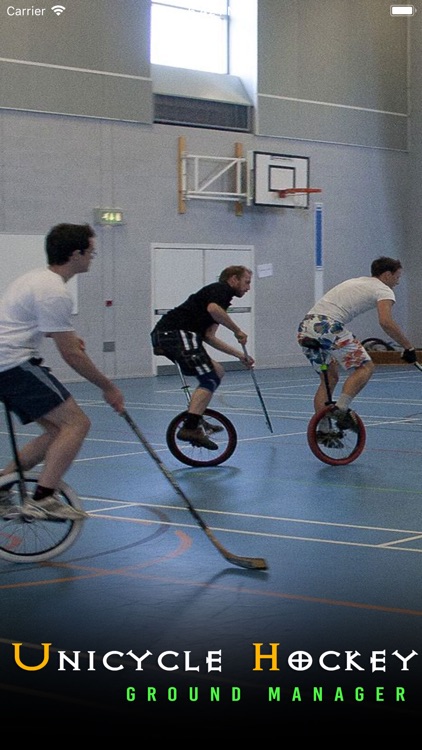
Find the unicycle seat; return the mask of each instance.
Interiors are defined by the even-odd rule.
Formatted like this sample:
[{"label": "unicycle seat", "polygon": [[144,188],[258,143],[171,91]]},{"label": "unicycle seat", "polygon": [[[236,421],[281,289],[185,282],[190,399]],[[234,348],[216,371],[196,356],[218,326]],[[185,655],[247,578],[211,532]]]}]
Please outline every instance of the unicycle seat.
[{"label": "unicycle seat", "polygon": [[323,347],[319,340],[310,337],[304,336],[299,339],[299,343],[303,348],[307,348],[316,350],[320,350],[324,348]]}]

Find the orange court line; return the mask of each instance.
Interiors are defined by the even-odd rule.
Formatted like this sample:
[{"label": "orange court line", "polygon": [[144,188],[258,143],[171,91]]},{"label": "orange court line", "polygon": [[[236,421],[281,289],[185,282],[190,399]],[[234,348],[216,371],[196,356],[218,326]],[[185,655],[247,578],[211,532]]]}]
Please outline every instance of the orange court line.
[{"label": "orange court line", "polygon": [[133,565],[126,567],[108,570],[103,568],[95,568],[87,566],[78,566],[72,563],[48,562],[40,563],[40,567],[45,568],[57,567],[91,571],[85,575],[76,575],[51,579],[44,579],[36,581],[7,584],[0,585],[0,590],[7,589],[22,588],[54,584],[72,581],[76,581],[90,579],[103,576],[130,575],[130,571],[142,567],[149,567],[154,564],[174,559],[180,556],[190,548],[192,544],[192,540],[188,535],[183,532],[176,531],[175,535],[179,537],[180,543],[178,547],[172,552],[166,555],[141,562],[137,565]]},{"label": "orange court line", "polygon": [[[34,582],[2,585],[0,589],[47,585],[75,580],[76,581],[94,577],[121,575],[139,578],[145,581],[151,581],[181,586],[187,586],[196,588],[211,589],[239,594],[291,601],[296,601],[318,605],[322,604],[334,607],[341,607],[365,610],[372,612],[381,612],[406,616],[422,617],[422,610],[416,610],[366,603],[332,599],[298,594],[293,594],[275,591],[265,591],[261,589],[242,588],[214,583],[200,582],[187,579],[181,579],[161,576],[147,575],[132,571],[128,568],[109,570],[96,569],[91,575],[66,577]],[[157,559],[170,560],[187,549],[191,542],[190,538],[183,539],[186,535],[182,532],[176,532],[178,536],[182,538],[182,545],[173,554]],[[61,563],[61,567],[76,567],[75,565],[68,563]],[[267,576],[260,572],[251,575]],[[250,572],[244,571],[245,575],[251,576]],[[51,563],[52,566],[57,567],[58,563]],[[148,566],[156,561],[148,562]],[[42,565],[49,566],[49,562]],[[240,575],[237,569],[235,574]],[[188,547],[186,541],[190,542]]]}]

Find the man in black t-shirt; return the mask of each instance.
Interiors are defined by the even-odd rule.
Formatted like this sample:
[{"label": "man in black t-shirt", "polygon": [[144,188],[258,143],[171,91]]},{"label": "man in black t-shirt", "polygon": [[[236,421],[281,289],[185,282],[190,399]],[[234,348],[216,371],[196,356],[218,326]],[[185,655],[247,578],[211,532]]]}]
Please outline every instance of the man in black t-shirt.
[{"label": "man in black t-shirt", "polygon": [[222,271],[218,281],[207,285],[188,297],[183,303],[164,314],[151,333],[152,342],[155,354],[165,356],[172,361],[178,363],[183,374],[196,376],[199,384],[192,395],[186,420],[177,435],[178,439],[189,442],[194,441],[214,451],[219,447],[205,434],[200,425],[201,418],[207,407],[224,374],[224,369],[221,363],[212,360],[203,346],[203,341],[218,350],[238,358],[250,369],[255,362],[243,352],[230,346],[216,336],[219,324],[231,330],[240,344],[245,346],[248,335],[242,331],[227,313],[232,297],[242,297],[250,290],[252,271],[243,266],[230,266]]}]

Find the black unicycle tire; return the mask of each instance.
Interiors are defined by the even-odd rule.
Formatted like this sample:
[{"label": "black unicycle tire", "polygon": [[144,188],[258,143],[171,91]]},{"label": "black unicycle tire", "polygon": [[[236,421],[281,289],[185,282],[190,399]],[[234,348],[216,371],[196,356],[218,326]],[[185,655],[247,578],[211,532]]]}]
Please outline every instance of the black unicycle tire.
[{"label": "black unicycle tire", "polygon": [[349,429],[343,430],[339,435],[339,443],[342,447],[332,448],[324,446],[318,440],[317,434],[322,419],[329,417],[331,412],[335,409],[335,405],[329,405],[314,415],[309,422],[307,432],[307,437],[309,446],[313,454],[321,461],[327,464],[335,466],[346,465],[351,463],[359,457],[364,449],[366,441],[366,432],[364,424],[362,420],[356,412],[353,412],[358,427],[357,431]]},{"label": "black unicycle tire", "polygon": [[381,339],[374,337],[364,339],[361,343],[367,351],[395,351],[395,347]]},{"label": "black unicycle tire", "polygon": [[[24,520],[22,516],[17,513],[13,518],[0,517],[0,558],[13,563],[34,563],[47,561],[58,556],[71,546],[82,529],[84,519],[58,521],[34,519],[30,521]],[[10,492],[11,502],[19,508],[21,504],[18,473],[13,473],[0,478],[0,491],[3,486],[13,484]],[[82,508],[77,496],[70,486],[65,483],[61,482],[57,493],[61,501],[78,509]],[[25,484],[27,496],[31,496],[37,484],[38,476],[31,474],[25,474]]]},{"label": "black unicycle tire", "polygon": [[218,451],[212,451],[204,447],[195,446],[188,442],[182,441],[177,438],[177,434],[187,416],[188,412],[184,411],[173,418],[168,426],[166,434],[166,441],[169,449],[173,456],[186,465],[194,467],[208,467],[220,465],[231,457],[237,446],[237,433],[233,424],[225,415],[211,409],[207,409],[203,416],[209,423],[222,428],[216,433],[208,433],[211,440],[219,445]]}]

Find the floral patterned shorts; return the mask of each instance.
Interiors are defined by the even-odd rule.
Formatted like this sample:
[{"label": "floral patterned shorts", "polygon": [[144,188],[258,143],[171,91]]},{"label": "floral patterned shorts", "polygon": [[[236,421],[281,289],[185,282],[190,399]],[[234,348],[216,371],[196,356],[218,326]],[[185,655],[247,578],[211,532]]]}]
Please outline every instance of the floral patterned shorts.
[{"label": "floral patterned shorts", "polygon": [[[372,360],[363,346],[353,333],[344,328],[343,324],[323,315],[306,315],[299,327],[297,336],[298,342],[302,347],[303,352],[314,368],[319,371],[320,365],[325,362],[328,364],[335,359],[344,370],[359,367],[366,362]],[[316,349],[306,346],[306,339],[317,339],[320,348]]]}]

